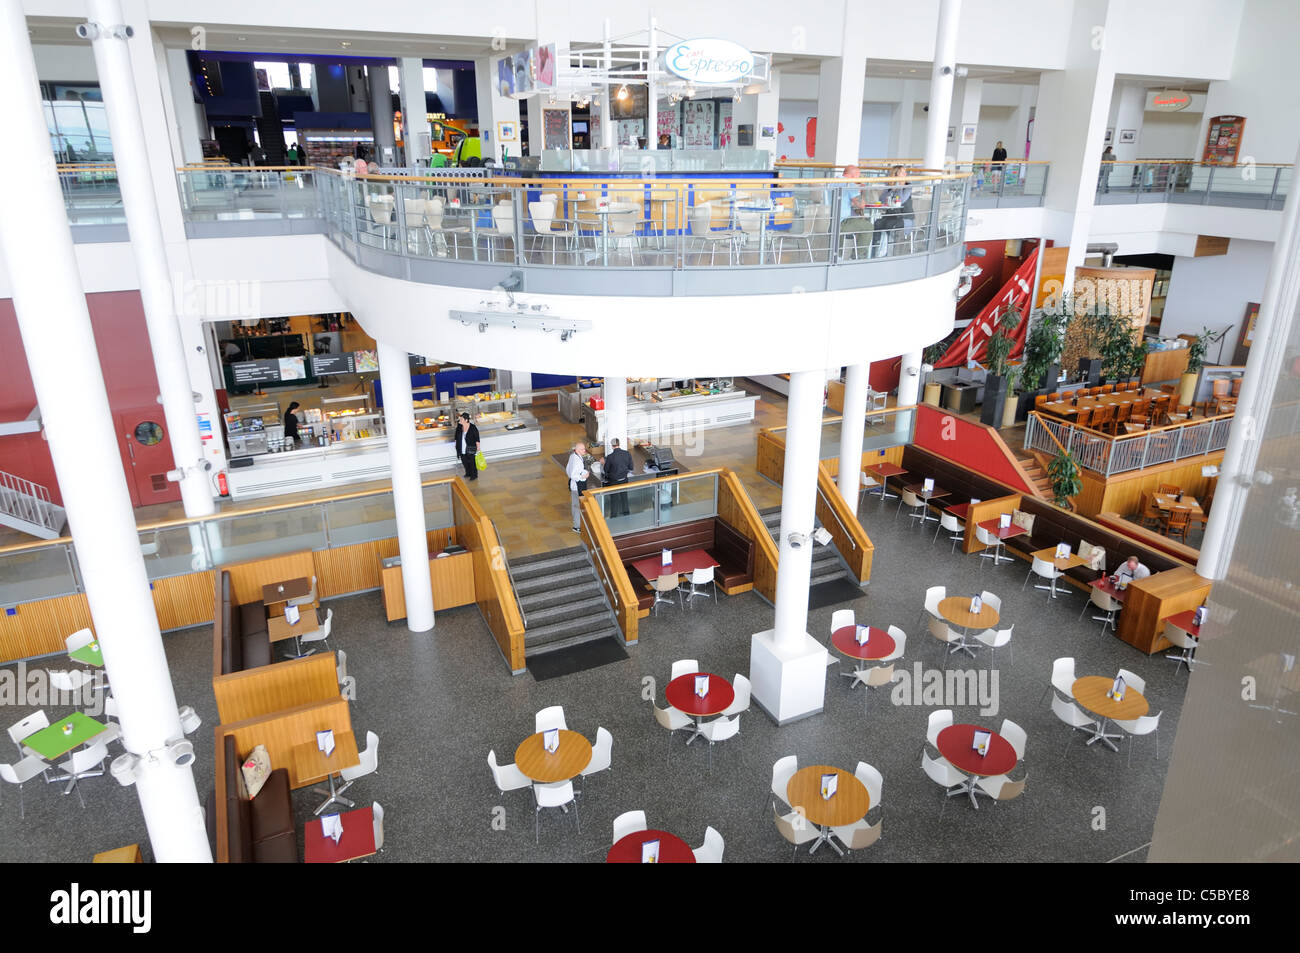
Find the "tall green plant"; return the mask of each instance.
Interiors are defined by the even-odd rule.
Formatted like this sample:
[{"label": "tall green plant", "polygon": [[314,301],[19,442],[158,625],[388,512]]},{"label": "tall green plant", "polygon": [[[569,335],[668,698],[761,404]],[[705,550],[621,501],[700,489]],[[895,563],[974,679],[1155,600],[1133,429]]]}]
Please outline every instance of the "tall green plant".
[{"label": "tall green plant", "polygon": [[1048,369],[1059,360],[1064,346],[1066,328],[1070,315],[1063,307],[1052,310],[1040,310],[1027,332],[1023,363],[1021,370],[1021,384],[1029,391],[1045,386],[1044,377]]},{"label": "tall green plant", "polygon": [[1139,377],[1144,369],[1148,350],[1146,341],[1144,336],[1139,335],[1133,343],[1125,377]]},{"label": "tall green plant", "polygon": [[1198,373],[1202,370],[1209,342],[1209,328],[1203,328],[1202,333],[1190,341],[1188,358],[1187,373]]},{"label": "tall green plant", "polygon": [[1078,464],[1070,452],[1062,448],[1048,465],[1048,476],[1052,486],[1055,505],[1065,509],[1071,508],[1071,498],[1078,495],[1082,489]]},{"label": "tall green plant", "polygon": [[1104,377],[1113,378],[1122,376],[1130,363],[1133,349],[1133,325],[1127,316],[1113,312],[1107,308],[1099,307],[1090,318],[1088,324],[1089,342],[1100,354],[1102,361],[1102,373]]},{"label": "tall green plant", "polygon": [[1014,345],[1011,335],[1019,325],[1022,316],[1017,304],[1011,303],[1003,312],[996,325],[994,333],[990,338],[987,345],[986,356],[988,370],[991,375],[1002,377],[1006,374],[1006,361]]}]

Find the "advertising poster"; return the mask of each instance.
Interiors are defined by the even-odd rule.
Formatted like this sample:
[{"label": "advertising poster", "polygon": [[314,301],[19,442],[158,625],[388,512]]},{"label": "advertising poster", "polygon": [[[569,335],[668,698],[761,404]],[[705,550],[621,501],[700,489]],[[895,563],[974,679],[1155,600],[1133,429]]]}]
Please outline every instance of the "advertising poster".
[{"label": "advertising poster", "polygon": [[571,138],[569,126],[570,116],[568,109],[543,109],[544,149],[564,150],[570,148]]},{"label": "advertising poster", "polygon": [[682,104],[683,112],[682,135],[683,147],[687,149],[712,149],[714,141],[714,103],[710,101],[689,101]]},{"label": "advertising poster", "polygon": [[515,77],[513,57],[505,55],[498,63],[498,93],[503,97],[513,96],[515,89]]},{"label": "advertising poster", "polygon": [[359,350],[354,352],[355,358],[355,369],[357,373],[374,372],[378,372],[379,368],[377,357],[377,352],[374,350]]},{"label": "advertising poster", "polygon": [[305,359],[301,356],[294,357],[282,357],[278,359],[279,371],[280,380],[298,380],[305,379]]},{"label": "advertising poster", "polygon": [[537,50],[536,87],[540,89],[554,87],[555,83],[555,64],[556,52],[555,43],[540,46]]},{"label": "advertising poster", "polygon": [[535,48],[529,48],[514,56],[514,94],[521,97],[531,93],[534,89],[535,61]]}]

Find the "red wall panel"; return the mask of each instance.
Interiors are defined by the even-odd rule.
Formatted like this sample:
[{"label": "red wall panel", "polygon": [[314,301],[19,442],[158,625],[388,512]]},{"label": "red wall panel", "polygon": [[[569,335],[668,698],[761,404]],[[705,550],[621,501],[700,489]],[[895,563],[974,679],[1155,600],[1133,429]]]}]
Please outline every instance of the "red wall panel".
[{"label": "red wall panel", "polygon": [[930,451],[1029,494],[1034,492],[1025,482],[1016,467],[1007,459],[995,432],[984,426],[936,409],[928,405],[918,407],[916,428],[913,444]]}]

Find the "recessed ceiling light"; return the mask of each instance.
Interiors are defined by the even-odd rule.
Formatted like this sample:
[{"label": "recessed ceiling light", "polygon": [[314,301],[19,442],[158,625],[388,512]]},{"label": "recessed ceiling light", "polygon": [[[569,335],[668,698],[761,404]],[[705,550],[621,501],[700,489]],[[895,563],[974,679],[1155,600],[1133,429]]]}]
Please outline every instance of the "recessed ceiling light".
[{"label": "recessed ceiling light", "polygon": [[352,44],[350,41],[340,41],[340,47],[344,49],[350,48]]},{"label": "recessed ceiling light", "polygon": [[238,35],[237,40],[242,41],[246,41],[248,37],[244,36],[239,36]]},{"label": "recessed ceiling light", "polygon": [[445,50],[448,48],[444,45],[442,45],[437,48],[440,50]]}]

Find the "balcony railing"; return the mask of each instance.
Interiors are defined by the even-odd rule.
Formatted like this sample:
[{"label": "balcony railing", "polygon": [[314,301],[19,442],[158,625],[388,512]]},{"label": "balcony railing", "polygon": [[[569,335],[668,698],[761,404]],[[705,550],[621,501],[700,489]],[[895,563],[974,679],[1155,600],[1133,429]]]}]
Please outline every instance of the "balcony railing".
[{"label": "balcony railing", "polygon": [[1062,446],[1074,456],[1080,467],[1108,477],[1113,475],[1216,452],[1226,448],[1233,415],[1195,419],[1125,435],[1114,436],[1032,411],[1028,416],[1023,448],[1055,455]]},{"label": "balcony railing", "polygon": [[1158,202],[1279,210],[1283,207],[1291,184],[1293,167],[1289,165],[1247,163],[1234,165],[1210,165],[1189,160],[1149,160],[1133,162],[1103,162],[1099,173],[1096,204],[1124,204]]},{"label": "balcony railing", "polygon": [[1047,180],[1050,167],[1048,163],[1022,160],[999,163],[985,162],[956,164],[955,171],[970,175],[970,208],[1038,207],[1043,205]]}]

